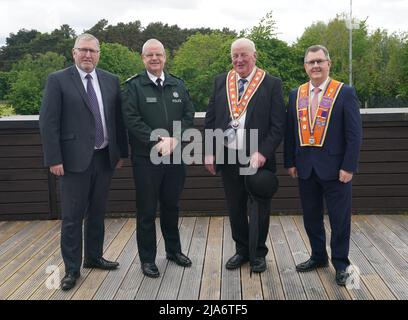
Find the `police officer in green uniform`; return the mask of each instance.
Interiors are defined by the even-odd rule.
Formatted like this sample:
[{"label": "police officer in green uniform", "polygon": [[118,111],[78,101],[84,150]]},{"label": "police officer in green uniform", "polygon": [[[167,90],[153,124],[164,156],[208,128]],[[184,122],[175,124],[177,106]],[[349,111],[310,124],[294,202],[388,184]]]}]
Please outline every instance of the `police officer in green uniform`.
[{"label": "police officer in green uniform", "polygon": [[[163,71],[166,60],[164,45],[156,39],[150,39],[143,44],[142,57],[146,70],[126,81],[123,93],[123,116],[129,135],[129,139],[132,150],[132,160],[136,194],[137,218],[137,241],[142,270],[147,277],[159,277],[160,273],[155,263],[156,253],[156,240],[155,219],[158,202],[160,209],[160,225],[165,243],[166,257],[181,266],[186,267],[191,266],[191,260],[181,252],[181,247],[178,226],[178,220],[179,210],[178,206],[179,198],[184,186],[185,176],[185,165],[180,161],[174,161],[182,158],[173,156],[176,150],[180,151],[180,137],[183,131],[193,126],[194,109],[188,93],[182,80]],[[151,158],[150,154],[158,154],[164,159],[159,164]],[[169,134],[158,134],[156,129],[164,129]]]}]

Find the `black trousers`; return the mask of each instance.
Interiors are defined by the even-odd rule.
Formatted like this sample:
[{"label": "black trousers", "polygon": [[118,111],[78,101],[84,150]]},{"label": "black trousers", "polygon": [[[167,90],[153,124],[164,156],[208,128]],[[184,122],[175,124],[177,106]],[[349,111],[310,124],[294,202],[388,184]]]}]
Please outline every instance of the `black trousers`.
[{"label": "black trousers", "polygon": [[[61,192],[62,216],[61,239],[61,250],[66,272],[78,273],[82,262],[82,234],[84,234],[84,255],[85,259],[94,259],[102,257],[103,252],[104,230],[104,220],[111,180],[113,174],[113,170],[110,166],[108,147],[94,153],[92,160],[86,171],[78,173],[66,171],[60,180]],[[81,229],[84,221],[84,230]]]},{"label": "black trousers", "polygon": [[330,242],[331,252],[331,260],[336,270],[345,270],[350,263],[348,258],[349,250],[351,222],[352,186],[351,182],[345,184],[337,180],[325,181],[320,179],[313,170],[310,179],[299,179],[299,189],[302,206],[305,229],[308,235],[312,251],[312,258],[316,261],[324,261],[328,259],[326,248],[326,240],[324,224],[324,208],[323,199],[327,206],[331,229],[331,238]]},{"label": "black trousers", "polygon": [[178,228],[179,206],[179,197],[184,187],[185,177],[185,168],[184,164],[152,164],[148,157],[138,156],[133,156],[132,160],[136,194],[137,220],[137,241],[140,259],[142,263],[155,261],[157,249],[156,246],[156,234],[155,221],[158,202],[160,206],[160,223],[161,229],[165,243],[165,248],[166,252],[172,254],[181,252],[181,248],[180,237]]},{"label": "black trousers", "polygon": [[[249,255],[249,234],[248,211],[248,205],[249,195],[245,187],[244,176],[239,174],[239,170],[240,166],[237,164],[226,164],[221,166],[221,174],[224,186],[231,228],[232,237],[236,245],[236,253],[248,257]],[[258,243],[256,251],[256,257],[265,257],[268,251],[266,244],[267,235],[268,235],[270,215],[270,199],[266,205],[263,205],[259,217],[259,228]]]}]

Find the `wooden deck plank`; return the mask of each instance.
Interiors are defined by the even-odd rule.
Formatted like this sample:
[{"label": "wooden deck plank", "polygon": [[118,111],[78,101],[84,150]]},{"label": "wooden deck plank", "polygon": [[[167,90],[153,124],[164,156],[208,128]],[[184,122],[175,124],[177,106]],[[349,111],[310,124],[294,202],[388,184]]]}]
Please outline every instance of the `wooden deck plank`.
[{"label": "wooden deck plank", "polygon": [[[60,277],[56,280],[59,281],[55,284],[53,279],[49,280],[49,287],[47,287],[47,278],[52,275],[48,272],[47,268],[52,267],[56,268],[59,273],[59,265],[62,259],[61,254],[59,246],[40,267],[19,287],[8,299],[13,300],[28,300],[33,293],[41,286],[43,286],[49,290],[55,290],[54,285],[57,285],[59,289],[60,281]],[[56,240],[59,241],[59,235]],[[48,271],[51,272],[52,268]]]},{"label": "wooden deck plank", "polygon": [[[40,239],[40,240],[54,235],[57,233],[60,227],[55,221],[46,221],[40,225],[34,230],[32,230],[32,234],[28,237],[26,237],[15,245],[15,246],[0,256],[0,270],[2,270],[0,273],[0,286],[5,279],[5,274],[3,270],[7,269],[16,270],[17,261],[23,261],[27,260],[27,254],[29,254],[28,248],[29,248]],[[10,262],[11,266],[7,267]]]},{"label": "wooden deck plank", "polygon": [[25,239],[25,238],[30,237],[31,233],[41,228],[41,221],[34,221],[27,224],[21,229],[2,243],[0,245],[0,256],[2,255],[10,249],[14,248],[17,244]]},{"label": "wooden deck plank", "polygon": [[235,243],[232,238],[230,222],[229,217],[224,217],[223,252],[222,264],[221,285],[221,300],[241,300],[241,283],[240,268],[233,270],[227,270],[225,267],[226,262],[236,253]]},{"label": "wooden deck plank", "polygon": [[[165,247],[165,242],[163,237],[163,241],[160,241],[157,247],[156,264],[161,274],[159,278],[152,278],[144,276],[141,284],[135,298],[137,300],[155,300],[160,289],[161,284],[165,275],[167,267],[169,262],[166,258]],[[180,217],[178,222],[180,227],[182,222],[184,218]]]},{"label": "wooden deck plank", "polygon": [[[293,299],[326,299],[383,300],[408,299],[408,286],[406,266],[408,262],[408,229],[408,215],[364,215],[353,216],[349,258],[352,264],[360,269],[360,289],[339,287],[335,282],[333,266],[308,273],[296,273],[295,264],[307,259],[310,253],[310,247],[301,216],[272,216],[267,242],[269,248],[266,273],[249,275],[249,263],[236,270],[225,270],[225,261],[235,253],[235,246],[231,237],[228,217],[181,217],[179,223],[182,249],[193,261],[192,268],[181,268],[165,258],[164,242],[159,228],[159,219],[156,219],[158,252],[157,260],[162,276],[157,279],[146,279],[141,271],[135,234],[135,219],[107,219],[104,252],[106,258],[120,261],[120,269],[111,272],[98,270],[81,269],[81,276],[75,288],[67,292],[45,286],[51,276],[45,272],[48,266],[58,266],[62,278],[64,266],[60,252],[60,221],[2,222],[0,226],[8,235],[0,245],[3,251],[0,260],[0,299],[22,300],[27,299],[93,299],[97,300],[126,299],[138,299],[195,300],[199,299],[214,300],[243,300],[262,299],[266,300]],[[327,250],[330,256],[330,226],[325,215]]]},{"label": "wooden deck plank", "polygon": [[393,247],[395,251],[397,251],[404,260],[408,262],[408,245],[404,242],[392,231],[390,227],[385,225],[381,220],[374,216],[366,216],[365,219],[377,232],[381,234],[382,238],[386,240],[389,245]]},{"label": "wooden deck plank", "polygon": [[281,277],[283,288],[285,295],[286,299],[291,300],[304,300],[307,298],[305,293],[300,279],[298,274],[295,269],[295,264],[292,256],[280,222],[279,217],[273,216],[270,220],[270,226],[269,230],[272,242],[273,247],[276,254],[276,260],[279,272]]},{"label": "wooden deck plank", "polygon": [[[345,287],[350,295],[351,299],[356,300],[372,300],[373,298],[365,283],[360,281],[358,284],[354,282],[354,287],[353,288],[349,288]],[[328,242],[330,241],[331,233],[330,225],[328,216],[326,214],[325,219],[325,228]],[[331,256],[331,249],[329,245],[327,249],[329,256]],[[355,268],[354,268],[349,271],[352,273],[357,272]],[[350,262],[354,265],[352,266],[357,266],[351,261]],[[349,253],[349,259],[351,258],[350,255],[350,250]],[[359,279],[355,281],[359,281],[361,279]],[[350,227],[353,228],[353,225]],[[351,239],[350,242],[352,242]]]},{"label": "wooden deck plank", "polygon": [[[0,287],[0,298],[6,298],[10,295],[17,289],[26,281],[27,281],[36,270],[47,261],[49,257],[59,246],[58,235],[54,234],[53,236],[49,237],[43,241],[37,241],[33,246],[34,248],[21,267]],[[19,265],[21,265],[19,261]]]},{"label": "wooden deck plank", "polygon": [[383,279],[385,283],[397,299],[408,299],[408,288],[407,284],[400,275],[381,253],[377,248],[367,237],[357,226],[352,229],[351,234],[351,238],[358,247],[363,255],[368,259],[373,267],[376,271],[379,276]]},{"label": "wooden deck plank", "polygon": [[[59,290],[54,293],[50,298],[50,300],[70,300],[74,296],[76,292],[81,286],[91,272],[92,269],[86,269],[81,267],[80,271],[81,275],[77,280],[76,285],[72,290],[66,291]],[[115,238],[120,231],[128,219],[114,219],[110,225],[106,229],[104,243],[104,255],[106,250]],[[60,275],[64,276],[64,271],[63,269]],[[64,269],[63,263],[61,266]]]},{"label": "wooden deck plank", "polygon": [[[47,280],[50,275],[43,272],[41,274],[39,284],[37,287],[33,286],[32,291],[28,299],[33,300],[47,300],[60,289],[59,284],[61,279],[64,275],[65,270],[61,254],[60,246],[53,254],[45,264],[54,266],[58,268],[55,272],[59,275],[58,284],[58,288],[50,288],[47,284]],[[113,220],[109,218],[105,223],[106,229],[108,229]],[[58,237],[58,241],[60,241],[60,231]],[[34,273],[32,277],[35,277],[35,273]]]},{"label": "wooden deck plank", "polygon": [[200,289],[200,293],[199,300],[219,300],[220,298],[221,285],[222,261],[223,225],[224,217],[211,217],[210,221],[206,253],[205,256],[202,278],[202,285]]},{"label": "wooden deck plank", "polygon": [[395,218],[395,216],[383,215],[378,215],[377,218],[390,229],[393,233],[397,235],[401,241],[408,245],[408,230],[403,227]]},{"label": "wooden deck plank", "polygon": [[[350,245],[349,258],[352,265],[358,267],[360,274],[360,279],[366,286],[375,300],[395,300],[396,298],[373,267],[370,262],[367,258],[361,251],[354,241],[351,236]],[[356,226],[352,222],[352,229],[351,234],[355,233]]]},{"label": "wooden deck plank", "polygon": [[[280,217],[280,221],[287,239],[295,264],[298,264],[305,261],[309,258],[309,254],[295,223],[294,222],[292,217],[285,216],[287,217]],[[328,297],[321,281],[316,271],[313,272],[299,273],[300,278],[302,282],[306,295],[309,300],[327,300]]]},{"label": "wooden deck plank", "polygon": [[393,215],[392,218],[393,219],[396,221],[398,221],[401,225],[402,226],[408,231],[408,215]]},{"label": "wooden deck plank", "polygon": [[[128,271],[118,289],[114,297],[115,300],[134,300],[142,282],[145,277],[142,272],[141,267],[141,263],[139,257],[138,251],[135,252],[135,258],[132,263]],[[157,248],[162,240],[164,242],[162,235],[160,227],[160,221],[157,217],[155,221],[156,237],[156,242]]]},{"label": "wooden deck plank", "polygon": [[138,252],[136,239],[136,232],[134,231],[126,245],[116,261],[119,263],[119,268],[113,272],[109,272],[97,291],[92,300],[112,300],[117,292],[120,286],[131,266],[133,262],[136,257],[136,253]]},{"label": "wooden deck plank", "polygon": [[[4,257],[11,259],[3,261],[4,265],[0,272],[0,292],[2,291],[1,288],[6,282],[10,278],[17,273],[19,273],[21,268],[22,268],[36,255],[41,252],[42,248],[54,237],[57,235],[58,226],[55,221],[44,222],[42,225],[37,225],[38,228],[32,229],[34,238],[32,238],[29,236],[23,240],[17,243],[15,247],[18,254],[16,257],[13,250],[8,250]],[[22,243],[24,246],[20,246]],[[36,238],[36,236],[40,238]],[[0,293],[0,297],[2,296]]]},{"label": "wooden deck plank", "polygon": [[[115,272],[115,270],[111,271],[107,271],[98,269],[91,269],[91,272],[85,280],[79,287],[74,296],[73,294],[72,300],[87,300],[92,299],[101,284],[106,277],[109,272]],[[110,244],[106,250],[104,255],[107,260],[114,261],[116,260],[128,242],[132,234],[135,229],[135,221],[132,219],[128,219],[121,230],[120,230],[115,238]]]},{"label": "wooden deck plank", "polygon": [[268,233],[267,241],[266,243],[269,249],[268,253],[266,257],[267,268],[265,272],[261,274],[262,289],[263,293],[263,298],[266,300],[284,300],[285,297],[282,284],[278,270],[276,261],[275,254],[272,244],[271,239],[269,232]]},{"label": "wooden deck plank", "polygon": [[407,262],[397,251],[397,250],[384,239],[384,235],[373,228],[367,221],[364,217],[355,217],[354,221],[359,228],[377,248],[398,272],[399,272],[408,285],[408,273]]},{"label": "wooden deck plank", "polygon": [[4,221],[1,227],[0,232],[0,244],[1,244],[12,236],[18,232],[31,222],[28,221]]},{"label": "wooden deck plank", "polygon": [[[337,285],[335,281],[335,272],[334,268],[331,263],[328,268],[321,268],[317,269],[317,273],[318,273],[323,285],[330,300],[347,300],[351,299],[350,295],[345,288]],[[295,216],[294,220],[310,255],[311,253],[310,243],[304,227],[303,218],[302,216]]]},{"label": "wooden deck plank", "polygon": [[[174,261],[170,261],[167,267],[158,293],[156,299],[159,300],[176,300],[178,296],[179,291],[184,271],[190,268],[185,268],[178,266]],[[190,245],[196,219],[195,217],[184,217],[181,224],[179,229],[180,235],[181,248],[182,252],[188,255]]]},{"label": "wooden deck plank", "polygon": [[192,238],[189,252],[189,256],[192,261],[192,267],[185,269],[180,287],[178,298],[180,300],[196,300],[199,298],[201,283],[202,271],[203,273],[204,260],[206,249],[210,217],[197,217]]}]

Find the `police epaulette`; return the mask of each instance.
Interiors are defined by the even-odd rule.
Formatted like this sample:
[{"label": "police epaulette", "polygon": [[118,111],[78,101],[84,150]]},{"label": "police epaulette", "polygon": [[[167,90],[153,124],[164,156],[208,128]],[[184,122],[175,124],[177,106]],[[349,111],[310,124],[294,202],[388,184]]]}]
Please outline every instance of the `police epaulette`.
[{"label": "police epaulette", "polygon": [[134,78],[138,77],[140,74],[136,74],[132,76],[125,80],[125,82],[127,82],[133,79]]}]

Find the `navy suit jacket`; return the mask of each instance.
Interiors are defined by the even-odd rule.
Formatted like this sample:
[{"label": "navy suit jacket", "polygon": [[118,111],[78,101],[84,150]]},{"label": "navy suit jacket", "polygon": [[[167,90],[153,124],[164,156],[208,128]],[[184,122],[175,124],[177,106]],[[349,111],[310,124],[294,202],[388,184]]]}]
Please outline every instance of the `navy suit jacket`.
[{"label": "navy suit jacket", "polygon": [[[40,111],[40,127],[43,146],[45,167],[63,163],[65,170],[75,172],[82,172],[86,170],[91,162],[94,151],[95,139],[95,121],[89,106],[89,100],[78,71],[74,65],[68,68],[49,74]],[[128,154],[128,142],[121,111],[121,94],[119,80],[116,76],[100,69],[96,69],[104,106],[104,112],[109,142],[109,154],[111,166],[113,169],[120,158],[126,158]]]},{"label": "navy suit jacket", "polygon": [[291,91],[289,97],[289,102],[287,110],[287,123],[284,146],[284,164],[285,168],[296,167],[300,179],[309,179],[313,168],[321,180],[333,180],[338,179],[340,169],[351,172],[357,172],[359,154],[362,137],[362,126],[358,100],[354,89],[346,85],[343,85],[334,104],[325,140],[322,147],[301,147],[298,132],[298,122],[296,112],[297,88]]}]

